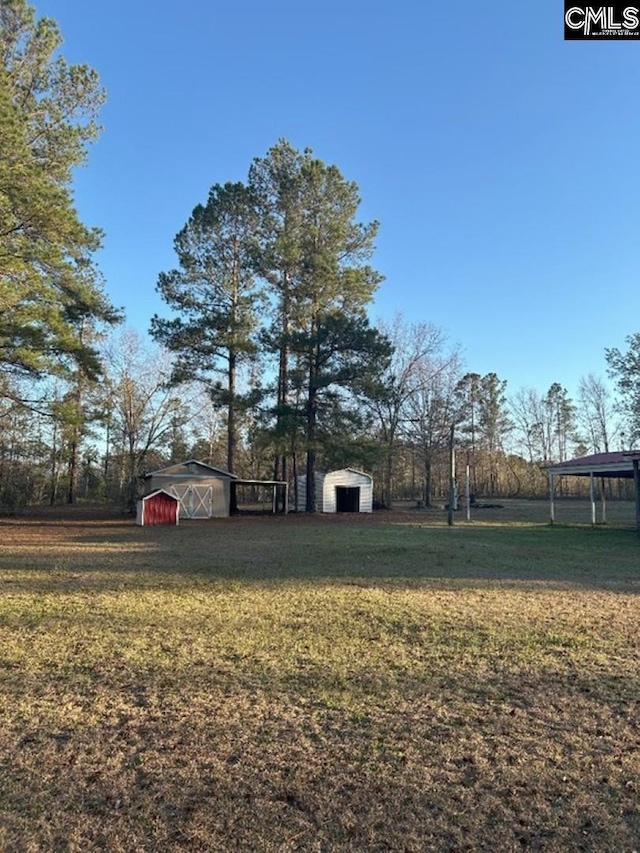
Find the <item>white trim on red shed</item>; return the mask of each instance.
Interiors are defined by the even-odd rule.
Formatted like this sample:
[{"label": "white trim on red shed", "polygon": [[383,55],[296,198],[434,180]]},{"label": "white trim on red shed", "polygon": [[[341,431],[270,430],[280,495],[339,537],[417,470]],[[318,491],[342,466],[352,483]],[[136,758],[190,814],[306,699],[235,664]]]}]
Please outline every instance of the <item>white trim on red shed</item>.
[{"label": "white trim on red shed", "polygon": [[[144,496],[137,502],[136,523],[141,526],[150,523],[147,518],[149,511],[149,506],[152,501],[160,495],[164,495],[175,503],[175,523],[176,527],[179,523],[180,507],[180,502],[178,498],[165,489],[157,489],[152,492]],[[164,521],[163,522],[153,521],[152,524],[163,523],[169,523],[173,524],[174,522]]]}]

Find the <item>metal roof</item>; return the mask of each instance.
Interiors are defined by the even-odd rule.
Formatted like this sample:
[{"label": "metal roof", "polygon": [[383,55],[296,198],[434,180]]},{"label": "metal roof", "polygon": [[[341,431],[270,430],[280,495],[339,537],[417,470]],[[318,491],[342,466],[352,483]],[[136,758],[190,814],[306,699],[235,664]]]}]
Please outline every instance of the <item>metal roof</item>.
[{"label": "metal roof", "polygon": [[633,478],[633,459],[640,459],[640,449],[631,451],[618,451],[594,454],[544,466],[545,470],[549,473],[555,475],[608,477],[617,478]]},{"label": "metal roof", "polygon": [[164,468],[153,471],[145,475],[145,478],[157,475],[161,475],[170,476],[175,475],[179,476],[188,473],[180,469],[189,468],[189,466],[201,469],[203,474],[210,473],[214,473],[221,476],[227,477],[233,480],[237,479],[237,476],[227,471],[212,466],[200,461],[191,459],[183,462],[173,464]]},{"label": "metal roof", "polygon": [[269,486],[288,485],[288,481],[270,480],[265,480],[243,479],[236,478],[234,481],[234,485],[247,486],[261,486],[259,485]]}]

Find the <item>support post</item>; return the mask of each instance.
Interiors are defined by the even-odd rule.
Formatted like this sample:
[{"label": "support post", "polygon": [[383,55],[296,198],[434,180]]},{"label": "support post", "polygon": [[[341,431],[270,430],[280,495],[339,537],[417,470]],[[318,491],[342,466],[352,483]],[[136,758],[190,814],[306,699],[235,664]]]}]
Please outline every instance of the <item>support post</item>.
[{"label": "support post", "polygon": [[600,478],[601,502],[601,519],[603,524],[606,524],[606,512],[607,508],[606,501],[605,478]]},{"label": "support post", "polygon": [[633,467],[635,491],[636,513],[636,526],[638,535],[640,535],[640,460],[636,458],[632,460],[633,462]]},{"label": "support post", "polygon": [[447,521],[449,526],[452,526],[454,522],[454,506],[456,497],[455,494],[455,460],[454,437],[455,427],[452,423],[450,430],[449,451],[449,476],[450,480],[449,487],[449,500]]},{"label": "support post", "polygon": [[596,523],[596,514],[595,491],[595,485],[593,472],[590,472],[590,491],[591,513],[591,523],[594,527]]},{"label": "support post", "polygon": [[285,514],[288,514],[289,508],[289,487],[288,483],[285,483],[284,492],[285,490]]},{"label": "support post", "polygon": [[554,478],[553,474],[549,473],[549,484],[550,506],[550,523],[553,524],[555,523],[555,517],[554,494]]}]

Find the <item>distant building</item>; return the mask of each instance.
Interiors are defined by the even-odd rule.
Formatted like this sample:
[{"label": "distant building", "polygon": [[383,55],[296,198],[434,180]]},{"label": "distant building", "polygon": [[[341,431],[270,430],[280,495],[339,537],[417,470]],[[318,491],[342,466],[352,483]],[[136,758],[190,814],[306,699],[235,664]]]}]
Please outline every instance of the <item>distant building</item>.
[{"label": "distant building", "polygon": [[[315,511],[327,513],[348,512],[356,512],[371,513],[373,506],[373,480],[370,475],[351,468],[346,468],[326,473],[316,472],[315,477]],[[297,496],[296,509],[301,512],[306,510],[307,481],[306,474],[297,478]]]}]

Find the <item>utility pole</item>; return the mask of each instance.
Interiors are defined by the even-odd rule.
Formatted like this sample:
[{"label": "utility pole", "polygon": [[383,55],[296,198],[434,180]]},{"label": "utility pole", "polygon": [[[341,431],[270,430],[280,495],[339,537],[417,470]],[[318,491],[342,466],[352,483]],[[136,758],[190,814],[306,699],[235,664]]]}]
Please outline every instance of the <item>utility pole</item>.
[{"label": "utility pole", "polygon": [[449,476],[450,480],[448,512],[447,521],[449,526],[452,526],[454,522],[454,511],[456,502],[455,485],[455,453],[454,440],[455,426],[453,423],[450,428],[449,451]]},{"label": "utility pole", "polygon": [[468,463],[467,463],[465,471],[465,496],[466,516],[466,520],[469,521],[471,520],[471,505],[470,482],[470,467]]}]

